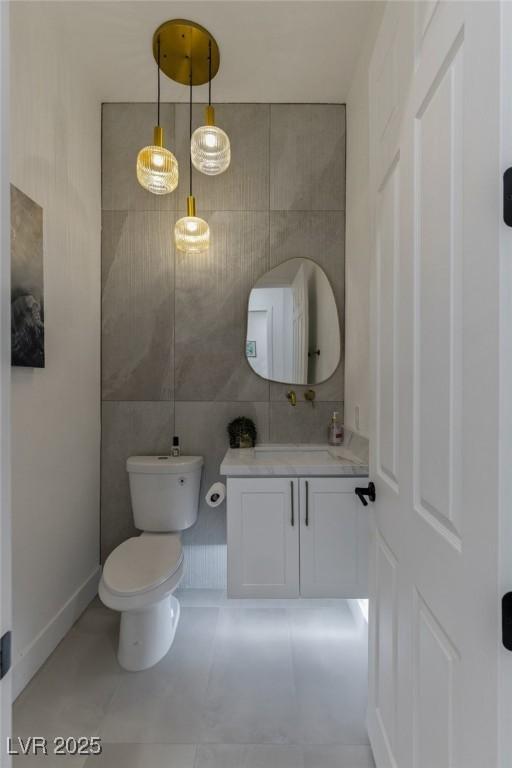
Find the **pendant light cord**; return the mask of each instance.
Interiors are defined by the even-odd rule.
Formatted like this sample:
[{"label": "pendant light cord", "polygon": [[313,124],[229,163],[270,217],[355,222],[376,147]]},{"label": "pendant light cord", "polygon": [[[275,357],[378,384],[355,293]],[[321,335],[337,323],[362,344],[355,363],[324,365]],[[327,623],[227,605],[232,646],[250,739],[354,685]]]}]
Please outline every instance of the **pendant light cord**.
[{"label": "pendant light cord", "polygon": [[[189,146],[190,148],[190,144],[192,136],[192,87],[192,59],[190,59],[189,98]],[[189,196],[192,197],[192,156],[189,148]]]},{"label": "pendant light cord", "polygon": [[158,70],[157,77],[157,125],[160,126],[160,36],[158,36],[157,43],[157,66]]},{"label": "pendant light cord", "polygon": [[208,83],[209,87],[208,91],[209,105],[210,107],[211,105],[211,96],[212,64],[212,58],[211,47],[212,49],[211,39],[209,39],[209,54],[208,59],[209,65],[208,63],[209,69],[209,79]]}]

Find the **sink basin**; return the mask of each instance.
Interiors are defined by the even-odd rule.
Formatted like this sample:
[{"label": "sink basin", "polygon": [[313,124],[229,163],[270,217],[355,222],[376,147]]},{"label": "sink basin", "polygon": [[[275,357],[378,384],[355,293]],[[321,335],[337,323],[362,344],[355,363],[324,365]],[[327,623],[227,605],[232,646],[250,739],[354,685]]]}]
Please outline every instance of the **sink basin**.
[{"label": "sink basin", "polygon": [[328,476],[367,476],[368,468],[345,446],[332,447],[324,444],[259,444],[253,449],[229,449],[221,465],[221,474],[228,476],[303,476],[307,475]]},{"label": "sink basin", "polygon": [[302,449],[298,448],[285,449],[267,448],[262,447],[255,449],[255,457],[264,459],[266,461],[274,463],[286,462],[286,463],[314,465],[322,464],[336,463],[337,459],[326,449],[319,449],[319,450],[307,448]]},{"label": "sink basin", "polygon": [[273,444],[269,445],[263,444],[255,447],[255,453],[265,453],[263,454],[274,453],[279,454],[284,452],[289,453],[322,453],[331,455],[329,449],[321,445],[290,445],[286,444],[278,445]]},{"label": "sink basin", "polygon": [[336,453],[323,445],[267,445],[263,444],[255,447],[254,452],[256,461],[260,459],[274,463],[287,463],[299,466],[302,465],[314,466],[335,465],[342,461],[344,463],[357,464],[358,462],[347,456],[341,447],[336,449]]}]

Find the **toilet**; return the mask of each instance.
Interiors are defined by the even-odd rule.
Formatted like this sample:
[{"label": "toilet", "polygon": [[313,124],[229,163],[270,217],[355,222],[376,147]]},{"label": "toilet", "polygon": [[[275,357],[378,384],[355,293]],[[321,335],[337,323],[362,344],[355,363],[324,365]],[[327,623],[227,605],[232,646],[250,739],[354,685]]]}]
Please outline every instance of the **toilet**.
[{"label": "toilet", "polygon": [[180,604],[173,594],[182,579],[184,559],[179,532],[192,526],[197,520],[199,495],[203,458],[198,456],[134,456],[127,459],[131,500],[135,526],[142,531],[141,535],[126,540],[111,553],[105,563],[99,587],[99,597],[106,606],[121,613],[119,636],[118,659],[121,666],[130,671],[139,671],[151,667],[163,658],[172,645],[180,615]]}]

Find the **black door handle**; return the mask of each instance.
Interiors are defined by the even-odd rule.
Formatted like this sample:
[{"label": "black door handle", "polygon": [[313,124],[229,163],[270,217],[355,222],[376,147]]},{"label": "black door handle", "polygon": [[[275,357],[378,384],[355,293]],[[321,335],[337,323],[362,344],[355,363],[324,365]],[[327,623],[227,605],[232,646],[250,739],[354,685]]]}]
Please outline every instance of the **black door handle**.
[{"label": "black door handle", "polygon": [[507,650],[512,651],[512,592],[507,592],[502,599],[502,641],[504,646]]},{"label": "black door handle", "polygon": [[371,502],[375,502],[376,496],[375,486],[373,482],[370,482],[367,488],[359,487],[355,488],[355,493],[358,497],[364,506],[368,506],[368,502],[365,497],[368,496],[368,498]]},{"label": "black door handle", "polygon": [[506,170],[503,177],[503,218],[506,225],[512,228],[512,167]]}]

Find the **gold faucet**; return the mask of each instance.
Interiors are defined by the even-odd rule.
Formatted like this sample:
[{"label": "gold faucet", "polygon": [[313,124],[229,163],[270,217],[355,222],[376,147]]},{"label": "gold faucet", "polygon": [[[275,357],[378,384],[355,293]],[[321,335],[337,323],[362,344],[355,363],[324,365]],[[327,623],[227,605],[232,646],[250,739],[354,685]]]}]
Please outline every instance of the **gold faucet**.
[{"label": "gold faucet", "polygon": [[292,406],[296,406],[297,401],[297,397],[295,392],[294,390],[290,390],[287,394],[286,396]]},{"label": "gold faucet", "polygon": [[309,389],[304,392],[304,396],[305,400],[311,402],[312,407],[314,407],[315,400],[316,394],[314,390],[313,389]]}]

